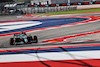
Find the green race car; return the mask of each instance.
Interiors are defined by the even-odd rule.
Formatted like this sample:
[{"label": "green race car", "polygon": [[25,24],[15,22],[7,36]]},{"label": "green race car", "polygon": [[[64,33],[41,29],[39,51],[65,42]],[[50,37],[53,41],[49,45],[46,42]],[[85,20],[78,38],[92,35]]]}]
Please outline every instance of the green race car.
[{"label": "green race car", "polygon": [[33,38],[31,35],[27,36],[27,34],[22,32],[23,33],[14,34],[13,38],[10,39],[10,45],[16,45],[25,44],[38,43],[38,39],[37,36],[33,36]]}]

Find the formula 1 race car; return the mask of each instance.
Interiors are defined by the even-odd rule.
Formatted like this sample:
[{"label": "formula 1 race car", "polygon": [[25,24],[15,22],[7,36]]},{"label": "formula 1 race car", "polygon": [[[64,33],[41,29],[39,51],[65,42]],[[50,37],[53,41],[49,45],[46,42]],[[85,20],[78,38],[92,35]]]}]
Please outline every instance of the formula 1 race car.
[{"label": "formula 1 race car", "polygon": [[13,38],[10,39],[10,45],[17,45],[26,44],[37,43],[38,41],[38,40],[37,36],[32,37],[31,35],[27,36],[27,34],[22,32],[23,33],[15,34],[14,34]]}]

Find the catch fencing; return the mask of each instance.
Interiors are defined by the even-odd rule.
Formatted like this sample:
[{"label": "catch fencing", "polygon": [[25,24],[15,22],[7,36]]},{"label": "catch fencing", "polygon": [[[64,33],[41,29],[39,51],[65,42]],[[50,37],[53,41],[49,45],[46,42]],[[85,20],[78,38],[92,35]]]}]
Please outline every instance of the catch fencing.
[{"label": "catch fencing", "polygon": [[57,6],[59,7],[55,6],[56,7],[32,7],[20,9],[19,10],[27,14],[42,13],[54,12],[63,11],[76,10],[78,8],[75,6]]},{"label": "catch fencing", "polygon": [[54,7],[50,6],[44,6],[46,7],[42,6],[44,7],[40,6],[42,7],[35,5],[34,7],[30,7],[30,5],[28,4],[22,3],[24,4],[16,4],[18,5],[10,4],[2,4],[0,7],[0,15],[15,15],[28,14],[40,13],[44,13],[53,12],[64,11],[75,10],[78,8],[75,6],[52,6]]}]

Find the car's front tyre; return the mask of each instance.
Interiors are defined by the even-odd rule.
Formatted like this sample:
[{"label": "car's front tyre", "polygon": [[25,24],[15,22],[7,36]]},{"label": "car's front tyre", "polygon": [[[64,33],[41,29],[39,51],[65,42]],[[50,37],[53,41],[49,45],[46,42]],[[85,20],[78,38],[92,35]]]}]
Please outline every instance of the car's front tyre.
[{"label": "car's front tyre", "polygon": [[14,45],[14,38],[11,38],[10,41],[10,45]]}]

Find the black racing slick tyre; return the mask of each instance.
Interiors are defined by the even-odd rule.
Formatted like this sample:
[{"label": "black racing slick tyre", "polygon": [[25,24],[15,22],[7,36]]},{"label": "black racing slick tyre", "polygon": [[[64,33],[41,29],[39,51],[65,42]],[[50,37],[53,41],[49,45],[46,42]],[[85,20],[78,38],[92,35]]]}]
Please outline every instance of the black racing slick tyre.
[{"label": "black racing slick tyre", "polygon": [[34,36],[34,43],[38,43],[38,39],[37,36]]},{"label": "black racing slick tyre", "polygon": [[29,43],[30,42],[33,41],[32,36],[28,36],[27,38]]},{"label": "black racing slick tyre", "polygon": [[14,39],[12,37],[10,40],[10,45],[14,45]]}]

